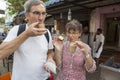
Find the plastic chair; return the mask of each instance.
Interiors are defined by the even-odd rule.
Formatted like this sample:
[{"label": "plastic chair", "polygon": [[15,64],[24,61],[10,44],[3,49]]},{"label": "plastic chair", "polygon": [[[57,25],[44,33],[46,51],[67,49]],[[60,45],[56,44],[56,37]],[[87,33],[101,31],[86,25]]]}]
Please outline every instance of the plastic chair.
[{"label": "plastic chair", "polygon": [[6,72],[8,73],[3,74],[0,76],[0,80],[11,80],[11,72]]}]

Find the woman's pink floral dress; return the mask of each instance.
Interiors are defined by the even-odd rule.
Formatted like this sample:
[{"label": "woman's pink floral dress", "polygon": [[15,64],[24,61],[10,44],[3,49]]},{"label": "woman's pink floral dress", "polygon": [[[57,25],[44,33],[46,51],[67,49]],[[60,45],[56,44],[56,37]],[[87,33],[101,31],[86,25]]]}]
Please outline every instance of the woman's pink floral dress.
[{"label": "woman's pink floral dress", "polygon": [[69,50],[69,41],[67,41],[64,45],[62,52],[62,56],[61,60],[62,60],[60,67],[60,72],[58,73],[57,80],[86,80],[86,70],[89,72],[93,72],[96,68],[95,61],[94,62],[93,67],[89,70],[86,69],[85,63],[85,57],[83,53],[81,52],[80,48],[77,47],[76,51],[74,52],[76,53],[71,53]]}]

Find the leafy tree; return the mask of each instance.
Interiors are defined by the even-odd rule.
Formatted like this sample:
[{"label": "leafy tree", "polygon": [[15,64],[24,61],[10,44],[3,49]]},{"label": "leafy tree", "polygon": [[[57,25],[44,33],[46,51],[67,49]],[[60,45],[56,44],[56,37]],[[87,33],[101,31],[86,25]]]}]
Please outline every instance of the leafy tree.
[{"label": "leafy tree", "polygon": [[[4,0],[8,2],[7,4],[8,6],[9,14],[11,15],[15,13],[23,10],[24,8],[23,9],[23,4],[26,3],[24,2],[28,0]],[[44,2],[48,1],[50,0],[41,0]]]},{"label": "leafy tree", "polygon": [[26,0],[5,0],[9,3],[7,3],[10,16],[11,15],[15,13],[23,10],[23,5]]},{"label": "leafy tree", "polygon": [[5,17],[1,17],[0,19],[0,23],[3,23],[1,24],[5,23]]}]

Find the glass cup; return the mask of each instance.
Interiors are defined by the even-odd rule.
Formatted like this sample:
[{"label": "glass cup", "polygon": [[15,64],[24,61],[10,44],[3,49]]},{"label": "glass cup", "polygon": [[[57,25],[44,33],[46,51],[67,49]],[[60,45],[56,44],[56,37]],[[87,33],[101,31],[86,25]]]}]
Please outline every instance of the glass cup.
[{"label": "glass cup", "polygon": [[69,48],[70,52],[74,53],[76,51],[77,45],[74,43],[70,43],[70,44]]}]

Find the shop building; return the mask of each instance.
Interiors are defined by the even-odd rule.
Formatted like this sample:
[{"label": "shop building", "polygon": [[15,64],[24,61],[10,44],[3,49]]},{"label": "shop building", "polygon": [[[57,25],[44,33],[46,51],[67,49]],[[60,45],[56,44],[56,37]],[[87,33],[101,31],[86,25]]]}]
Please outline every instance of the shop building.
[{"label": "shop building", "polygon": [[[83,25],[83,27],[86,26],[90,27],[89,28],[89,30],[93,37],[96,31],[99,27],[103,29],[103,33],[105,37],[105,42],[104,49],[109,49],[117,51],[120,51],[120,0],[58,0],[55,3],[56,0],[51,0],[49,1],[54,1],[50,3],[47,3],[47,9],[48,15],[49,13],[54,20],[55,24],[56,25],[54,25],[56,29],[57,30],[61,33],[64,33],[65,31],[65,25],[69,20],[68,21],[69,14],[70,12],[70,18],[72,19],[76,19],[80,21]],[[91,43],[92,45],[92,42]]]}]

